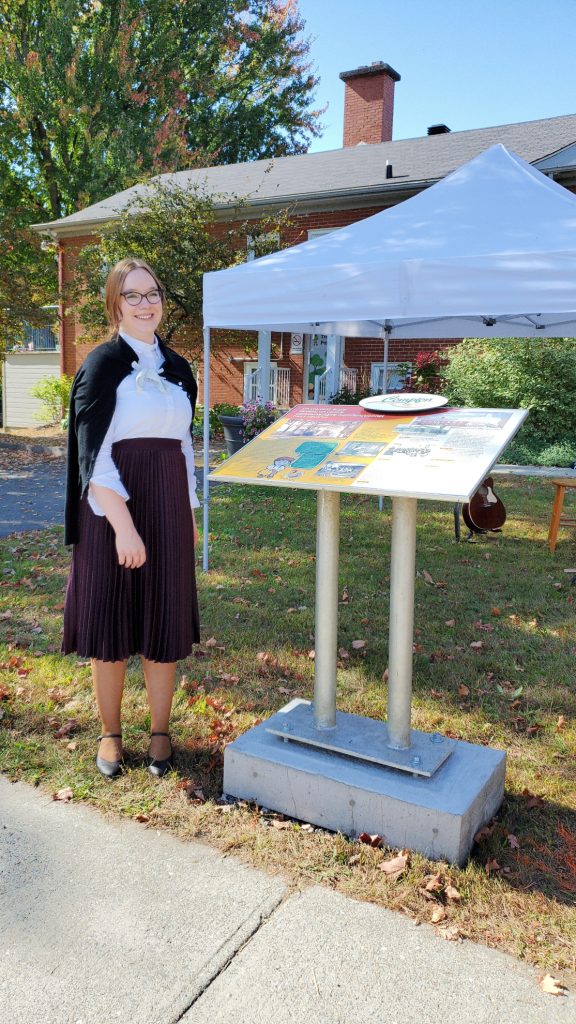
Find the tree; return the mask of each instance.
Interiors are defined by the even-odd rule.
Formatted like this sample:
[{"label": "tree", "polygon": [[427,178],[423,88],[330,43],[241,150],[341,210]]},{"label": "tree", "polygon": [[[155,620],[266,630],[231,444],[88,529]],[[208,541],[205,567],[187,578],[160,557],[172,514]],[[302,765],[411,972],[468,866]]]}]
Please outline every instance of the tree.
[{"label": "tree", "polygon": [[22,305],[23,295],[17,280],[25,276],[29,294],[57,294],[53,256],[43,253],[26,227],[33,222],[58,219],[160,172],[304,152],[311,138],[319,134],[319,112],[310,109],[316,82],[307,62],[309,47],[295,0],[8,0],[0,0],[0,276],[3,280],[0,307],[14,310]]},{"label": "tree", "polygon": [[310,138],[318,134],[318,112],[309,109],[316,82],[306,62],[309,45],[301,36],[303,25],[295,3],[278,0],[73,0],[0,0],[0,165],[2,181],[21,192],[21,199],[37,218],[59,218],[122,189],[153,173],[305,151]]},{"label": "tree", "polygon": [[256,257],[281,248],[282,234],[290,224],[288,210],[251,222],[246,220],[246,202],[238,197],[226,223],[217,221],[216,206],[219,196],[208,195],[194,185],[179,187],[156,178],[144,194],[135,198],[117,220],[104,227],[99,242],[83,248],[77,258],[73,285],[68,296],[85,330],[85,340],[101,340],[105,323],[102,299],[102,290],[109,268],[122,258],[129,256],[143,258],[154,268],[165,288],[165,311],[161,334],[168,342],[174,337],[178,345],[194,360],[202,351],[202,277],[205,272],[216,270],[247,261],[247,238]]}]

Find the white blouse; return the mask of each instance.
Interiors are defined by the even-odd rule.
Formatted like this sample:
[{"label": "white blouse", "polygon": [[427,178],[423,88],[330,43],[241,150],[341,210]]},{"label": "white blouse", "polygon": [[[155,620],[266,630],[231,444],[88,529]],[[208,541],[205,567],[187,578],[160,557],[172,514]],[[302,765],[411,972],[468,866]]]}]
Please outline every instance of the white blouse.
[{"label": "white blouse", "polygon": [[[190,401],[182,387],[162,379],[162,365],[164,361],[156,337],[152,345],[122,333],[122,337],[133,349],[137,358],[132,365],[132,371],[117,387],[116,405],[113,417],[97,457],[90,483],[109,488],[128,500],[130,496],[124,486],[111,454],[112,445],[119,440],[149,437],[180,439],[186,462],[191,508],[199,507],[200,503],[196,493],[197,485],[193,450],[190,429]],[[88,501],[93,512],[102,517],[104,513],[89,487]]]}]

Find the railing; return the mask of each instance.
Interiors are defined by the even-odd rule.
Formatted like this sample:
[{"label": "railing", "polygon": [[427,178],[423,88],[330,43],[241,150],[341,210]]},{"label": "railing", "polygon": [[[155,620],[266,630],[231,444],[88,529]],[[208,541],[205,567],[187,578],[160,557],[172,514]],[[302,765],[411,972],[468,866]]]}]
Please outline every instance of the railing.
[{"label": "railing", "polygon": [[57,337],[50,327],[34,327],[30,325],[26,325],[24,331],[24,337],[23,341],[25,349],[36,351],[53,351],[57,349],[58,345],[58,341]]},{"label": "railing", "polygon": [[[290,369],[283,367],[270,367],[270,384],[268,401],[281,408],[288,408],[290,396]],[[260,381],[261,377],[261,370],[256,368],[245,376],[244,383],[244,393],[243,398],[244,402],[257,400],[261,395]]]},{"label": "railing", "polygon": [[[345,388],[355,395],[357,384],[357,369],[351,368],[341,368],[339,376],[339,390]],[[328,400],[326,394],[328,378],[330,374],[330,370],[326,370],[323,374],[316,376],[314,382],[314,402],[317,404],[324,403]]]}]

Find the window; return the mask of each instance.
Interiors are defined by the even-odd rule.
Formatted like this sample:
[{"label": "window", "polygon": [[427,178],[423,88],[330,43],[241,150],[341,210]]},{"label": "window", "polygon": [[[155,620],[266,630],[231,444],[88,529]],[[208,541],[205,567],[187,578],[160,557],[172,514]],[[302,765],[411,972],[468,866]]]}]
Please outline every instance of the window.
[{"label": "window", "polygon": [[268,253],[277,251],[280,247],[281,243],[279,232],[274,231],[265,233],[252,235],[247,236],[247,260],[251,261],[259,257]]},{"label": "window", "polygon": [[374,394],[382,394],[389,391],[396,391],[401,389],[407,374],[411,369],[411,364],[404,362],[389,362],[387,365],[387,375],[386,388],[384,385],[384,363],[371,363],[371,389]]}]

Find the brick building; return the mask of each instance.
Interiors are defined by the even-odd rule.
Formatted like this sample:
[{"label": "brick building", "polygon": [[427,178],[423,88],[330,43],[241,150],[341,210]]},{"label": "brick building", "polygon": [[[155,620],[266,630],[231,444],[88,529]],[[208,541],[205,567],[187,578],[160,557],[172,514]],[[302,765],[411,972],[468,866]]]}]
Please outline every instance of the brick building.
[{"label": "brick building", "polygon": [[[294,210],[284,241],[295,244],[379,212],[418,193],[494,144],[501,143],[570,190],[576,192],[576,114],[454,133],[442,124],[431,126],[422,137],[392,141],[394,90],[400,76],[389,65],[381,62],[340,74],[345,84],[344,145],[338,150],[179,172],[169,177],[177,185],[196,184],[225,199],[219,200],[218,215],[225,222],[238,195],[246,196],[251,217],[290,206]],[[274,335],[272,339],[272,397],[281,404],[293,404],[313,397],[314,380],[322,371],[326,340],[319,336]],[[57,240],[61,286],[71,280],[75,253],[98,236],[98,231],[137,195],[146,194],[146,185],[139,185],[62,219],[35,227]],[[252,354],[228,332],[214,332],[211,362],[212,402],[239,402],[256,389],[257,337]],[[342,383],[369,382],[382,389],[382,342],[378,339],[342,339]],[[61,316],[61,356],[63,373],[73,374],[92,347],[82,343],[81,329],[72,317]],[[428,340],[393,340],[389,354],[392,386],[398,363],[413,362],[417,353],[455,343],[460,339]]]}]

